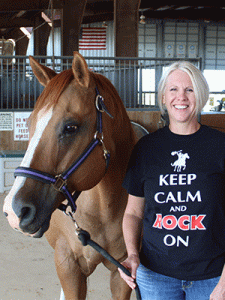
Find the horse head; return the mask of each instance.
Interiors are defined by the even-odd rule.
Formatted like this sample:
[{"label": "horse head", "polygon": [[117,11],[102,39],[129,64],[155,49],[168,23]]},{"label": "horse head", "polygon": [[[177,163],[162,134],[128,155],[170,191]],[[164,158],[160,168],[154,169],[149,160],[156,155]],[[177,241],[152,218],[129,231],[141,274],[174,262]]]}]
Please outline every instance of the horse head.
[{"label": "horse head", "polygon": [[[30,138],[27,150],[21,164],[22,168],[29,168],[56,176],[63,173],[83,152],[94,136],[98,135],[97,129],[98,127],[96,103],[96,85],[105,99],[105,105],[109,110],[111,115],[115,116],[115,105],[112,98],[118,97],[110,82],[105,77],[90,72],[84,59],[79,53],[75,52],[71,69],[58,74],[52,70],[38,63],[34,58],[30,57],[30,64],[35,75],[39,81],[45,88],[38,100],[29,120],[29,126]],[[33,237],[41,237],[48,228],[52,214],[59,206],[65,198],[63,194],[56,190],[53,185],[49,185],[35,179],[22,176],[18,176],[4,203],[4,212],[13,228]],[[106,169],[106,164],[101,143],[99,143],[82,164],[69,178],[67,184],[71,191],[82,191],[91,189],[98,184],[105,175]],[[121,134],[107,113],[102,113],[103,130],[105,147],[110,151],[112,159],[115,154],[115,143],[111,137],[113,130],[117,132],[117,137]],[[103,138],[102,132],[100,138]]]}]

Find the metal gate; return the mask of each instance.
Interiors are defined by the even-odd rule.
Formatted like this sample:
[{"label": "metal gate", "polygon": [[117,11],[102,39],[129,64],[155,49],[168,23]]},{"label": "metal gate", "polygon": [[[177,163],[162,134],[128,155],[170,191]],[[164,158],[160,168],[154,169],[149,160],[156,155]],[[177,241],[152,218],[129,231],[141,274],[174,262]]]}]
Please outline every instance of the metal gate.
[{"label": "metal gate", "polygon": [[[90,70],[101,74],[107,77],[116,88],[127,110],[157,110],[157,91],[158,83],[164,69],[173,62],[179,60],[175,58],[126,58],[104,57],[87,57],[86,60]],[[36,79],[29,64],[29,58],[26,56],[0,56],[0,110],[32,110],[38,97],[44,89]],[[35,57],[40,63],[53,69],[58,73],[66,69],[71,68],[73,57],[44,57],[39,56]],[[190,61],[201,69],[201,58],[196,59],[184,59]]]}]

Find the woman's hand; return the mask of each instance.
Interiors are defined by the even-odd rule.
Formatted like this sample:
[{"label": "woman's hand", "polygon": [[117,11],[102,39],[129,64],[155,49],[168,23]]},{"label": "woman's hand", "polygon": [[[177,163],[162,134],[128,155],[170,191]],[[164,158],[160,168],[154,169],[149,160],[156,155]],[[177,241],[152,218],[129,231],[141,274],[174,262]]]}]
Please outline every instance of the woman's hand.
[{"label": "woman's hand", "polygon": [[132,277],[128,276],[119,269],[120,275],[133,290],[136,286],[136,281],[135,283],[137,269],[140,263],[139,255],[142,233],[143,221],[144,215],[145,199],[141,197],[137,197],[129,194],[127,206],[124,214],[123,221],[123,231],[124,239],[126,246],[128,258],[121,264],[130,271]]},{"label": "woman's hand", "polygon": [[123,262],[122,261],[122,265],[130,271],[131,275],[131,277],[127,276],[121,269],[118,269],[120,274],[121,278],[125,280],[125,282],[129,285],[131,289],[135,289],[136,287],[136,281],[135,283],[136,277],[136,272],[138,267],[140,263],[140,260],[138,255],[132,254]]}]

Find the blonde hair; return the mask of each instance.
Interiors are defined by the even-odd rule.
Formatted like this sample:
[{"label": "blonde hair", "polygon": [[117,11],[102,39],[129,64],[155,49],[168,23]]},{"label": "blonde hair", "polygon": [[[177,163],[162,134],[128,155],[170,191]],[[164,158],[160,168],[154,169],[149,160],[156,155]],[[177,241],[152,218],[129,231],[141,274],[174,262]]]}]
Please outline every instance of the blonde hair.
[{"label": "blonde hair", "polygon": [[168,77],[173,71],[177,70],[181,70],[185,72],[189,75],[192,82],[196,100],[196,112],[195,110],[196,115],[201,112],[201,111],[205,105],[209,97],[209,87],[207,82],[201,71],[197,68],[191,63],[186,61],[180,61],[173,63],[169,68],[163,75],[159,83],[158,90],[158,104],[162,114],[166,113],[165,112],[165,108],[163,104],[163,97],[165,93],[165,89]]}]

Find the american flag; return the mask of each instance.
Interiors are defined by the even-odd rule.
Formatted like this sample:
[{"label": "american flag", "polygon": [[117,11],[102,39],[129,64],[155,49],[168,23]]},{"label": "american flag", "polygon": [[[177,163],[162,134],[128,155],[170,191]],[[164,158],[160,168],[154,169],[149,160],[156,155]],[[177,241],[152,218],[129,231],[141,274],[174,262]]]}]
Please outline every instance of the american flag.
[{"label": "american flag", "polygon": [[79,41],[79,50],[106,50],[106,28],[98,28],[92,27],[94,28],[82,28],[81,31],[81,38]]}]

